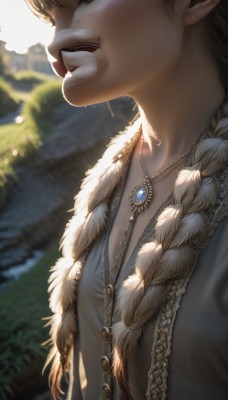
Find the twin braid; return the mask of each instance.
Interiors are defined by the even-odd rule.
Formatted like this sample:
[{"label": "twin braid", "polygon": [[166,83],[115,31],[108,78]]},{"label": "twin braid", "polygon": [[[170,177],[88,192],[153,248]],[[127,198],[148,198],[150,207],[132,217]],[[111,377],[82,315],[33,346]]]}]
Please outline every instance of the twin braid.
[{"label": "twin braid", "polygon": [[180,171],[175,183],[173,204],[164,209],[158,217],[156,222],[153,240],[143,245],[137,255],[135,266],[135,273],[125,280],[120,291],[118,301],[119,308],[122,312],[122,320],[113,326],[114,342],[114,372],[120,391],[120,399],[132,399],[129,388],[127,367],[128,362],[135,350],[142,333],[145,323],[154,316],[166,299],[166,289],[168,281],[188,271],[193,262],[194,252],[194,242],[203,240],[208,232],[208,221],[206,210],[215,205],[217,198],[216,186],[214,175],[228,163],[228,104],[223,104],[213,118],[207,136],[197,144],[193,157],[192,166],[186,167]]},{"label": "twin braid", "polygon": [[[217,197],[214,176],[228,161],[228,105],[224,104],[214,116],[207,137],[197,144],[194,156],[192,166],[181,170],[175,183],[174,196],[174,204],[166,208],[159,216],[156,223],[154,239],[142,247],[137,256],[135,270],[135,274],[129,277],[124,283],[118,300],[122,313],[122,320],[113,326],[114,344],[114,372],[120,391],[120,398],[131,400],[131,396],[128,385],[127,364],[136,347],[145,323],[152,318],[164,302],[166,298],[166,283],[171,279],[180,275],[191,266],[193,254],[192,240],[201,239],[207,233],[207,219],[205,211],[215,205]],[[140,118],[122,134],[113,140],[111,144],[93,169],[89,171],[75,202],[75,214],[67,225],[61,244],[63,255],[52,269],[49,281],[50,307],[54,314],[47,325],[51,325],[50,333],[53,346],[47,358],[44,369],[52,362],[49,378],[49,383],[55,400],[61,392],[61,379],[63,374],[69,370],[70,364],[70,355],[74,336],[77,332],[77,319],[75,315],[77,296],[77,285],[83,269],[83,262],[90,246],[105,226],[108,212],[108,201],[124,172],[127,158],[129,157],[141,131],[141,123]]]},{"label": "twin braid", "polygon": [[75,211],[74,215],[67,225],[61,242],[62,256],[51,270],[51,274],[49,280],[50,308],[54,314],[49,320],[46,326],[51,326],[50,331],[51,338],[44,344],[52,343],[53,345],[49,353],[43,370],[51,363],[51,367],[49,375],[49,383],[52,393],[54,399],[58,399],[58,394],[62,393],[61,386],[61,378],[70,369],[70,354],[73,342],[73,337],[77,332],[77,322],[75,314],[75,304],[77,300],[77,284],[80,278],[82,272],[84,259],[89,248],[94,240],[105,227],[108,211],[107,201],[123,175],[127,159],[131,153],[132,148],[138,139],[140,132],[141,121],[138,119],[122,133],[112,140],[110,145],[93,169],[89,170],[80,191],[75,200]]}]

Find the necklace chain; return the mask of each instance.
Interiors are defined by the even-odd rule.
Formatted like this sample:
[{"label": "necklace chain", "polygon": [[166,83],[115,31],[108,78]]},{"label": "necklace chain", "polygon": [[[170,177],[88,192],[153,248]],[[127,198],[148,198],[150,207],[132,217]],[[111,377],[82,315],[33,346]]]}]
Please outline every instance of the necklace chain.
[{"label": "necklace chain", "polygon": [[166,172],[183,159],[189,154],[189,151],[185,153],[179,157],[170,164],[160,171],[159,171],[150,178],[147,173],[143,164],[143,157],[142,152],[144,140],[143,142],[143,136],[141,136],[141,145],[139,153],[140,164],[143,173],[144,179],[140,184],[133,188],[129,197],[129,201],[130,207],[132,214],[131,218],[135,219],[134,218],[148,208],[152,201],[153,195],[152,181]]},{"label": "necklace chain", "polygon": [[146,173],[145,168],[143,164],[143,155],[142,153],[144,141],[142,136],[141,138],[141,147],[139,153],[140,163],[142,171],[144,176],[148,177],[150,180],[151,181],[160,176],[170,169],[171,167],[175,165],[183,159],[189,154],[189,151],[188,151],[175,160],[170,164],[160,171],[159,171],[154,175],[151,177]]}]

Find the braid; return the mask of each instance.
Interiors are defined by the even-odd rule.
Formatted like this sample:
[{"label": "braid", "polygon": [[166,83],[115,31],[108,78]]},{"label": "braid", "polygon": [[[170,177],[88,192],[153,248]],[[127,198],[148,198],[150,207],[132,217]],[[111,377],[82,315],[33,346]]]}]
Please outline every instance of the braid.
[{"label": "braid", "polygon": [[[193,254],[191,246],[191,239],[199,238],[205,235],[207,224],[205,210],[214,205],[217,197],[213,174],[222,167],[227,160],[227,118],[219,111],[213,120],[211,129],[206,139],[199,143],[196,149],[192,167],[186,168],[181,171],[176,181],[174,193],[174,204],[166,208],[159,216],[155,228],[154,239],[143,246],[137,255],[135,273],[124,282],[119,298],[119,305],[122,310],[122,321],[114,325],[113,330],[116,343],[114,354],[114,371],[120,390],[122,398],[132,399],[128,387],[127,362],[134,351],[142,332],[144,324],[157,312],[166,299],[166,283],[172,278],[178,276],[190,267]],[[61,244],[63,255],[51,270],[51,275],[49,279],[50,307],[54,314],[47,325],[51,326],[50,333],[53,346],[47,358],[44,369],[52,362],[49,377],[49,383],[55,400],[61,392],[61,377],[69,370],[70,362],[70,354],[74,336],[77,332],[77,320],[75,314],[75,304],[77,300],[77,285],[81,275],[87,251],[96,237],[104,228],[107,217],[107,201],[123,175],[126,159],[130,154],[140,134],[141,121],[139,117],[127,130],[125,134],[114,139],[102,158],[92,170],[88,171],[81,190],[75,200],[75,214],[67,225]],[[228,110],[225,106],[224,115],[228,116]]]},{"label": "braid", "polygon": [[51,274],[49,280],[50,308],[54,314],[49,320],[46,326],[51,326],[50,331],[51,338],[46,343],[52,342],[53,346],[49,353],[43,371],[51,362],[52,364],[49,376],[49,383],[54,399],[58,399],[58,394],[62,393],[61,388],[61,379],[65,372],[69,371],[70,361],[70,353],[73,342],[73,337],[77,332],[77,322],[75,317],[76,287],[81,275],[87,251],[94,240],[104,228],[106,222],[108,209],[107,201],[111,194],[123,175],[126,159],[129,155],[134,144],[137,141],[140,129],[141,122],[139,118],[134,124],[128,127],[124,135],[122,134],[113,139],[109,147],[93,169],[89,170],[82,186],[81,190],[75,200],[75,214],[71,219],[67,225],[61,243],[61,247],[63,255],[51,269]]},{"label": "braid", "polygon": [[200,241],[205,237],[208,230],[208,221],[206,210],[215,205],[217,198],[215,181],[213,175],[224,167],[228,160],[228,106],[223,104],[212,120],[207,137],[197,144],[193,158],[193,165],[181,170],[176,180],[174,190],[174,204],[168,207],[159,215],[155,227],[153,241],[142,246],[137,256],[135,266],[135,273],[125,280],[119,293],[118,306],[122,313],[122,320],[113,326],[114,341],[115,345],[113,370],[120,390],[120,399],[132,399],[129,388],[127,364],[135,349],[142,334],[145,323],[153,317],[164,303],[166,296],[167,283],[172,279],[180,276],[188,271],[192,264],[194,255],[193,241]]}]

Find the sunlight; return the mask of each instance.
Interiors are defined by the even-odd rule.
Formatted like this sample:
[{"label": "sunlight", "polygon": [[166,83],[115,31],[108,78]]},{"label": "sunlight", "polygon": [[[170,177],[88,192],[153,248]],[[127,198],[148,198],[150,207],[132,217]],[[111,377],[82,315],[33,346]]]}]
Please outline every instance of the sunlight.
[{"label": "sunlight", "polygon": [[19,0],[0,0],[0,30],[1,28],[0,36],[0,40],[5,41],[7,50],[11,51],[15,51],[19,53],[26,53],[29,47],[37,43],[41,43],[46,46],[46,45],[50,40],[52,35],[53,29],[49,26],[34,16],[28,8],[28,7],[23,0],[17,1]]}]

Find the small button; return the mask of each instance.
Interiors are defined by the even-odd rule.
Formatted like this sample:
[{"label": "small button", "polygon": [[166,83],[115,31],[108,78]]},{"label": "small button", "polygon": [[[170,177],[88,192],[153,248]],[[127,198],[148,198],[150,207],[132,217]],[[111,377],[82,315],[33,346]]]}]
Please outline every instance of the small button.
[{"label": "small button", "polygon": [[106,384],[103,384],[101,388],[104,400],[105,399],[110,399],[111,397],[111,390],[109,385],[105,383]]},{"label": "small button", "polygon": [[100,359],[100,363],[102,371],[105,373],[109,373],[110,371],[111,364],[109,358],[105,356],[102,356]]},{"label": "small button", "polygon": [[106,298],[111,299],[113,298],[114,294],[114,289],[112,284],[108,284],[110,285],[107,285],[105,290]]},{"label": "small button", "polygon": [[106,343],[110,341],[111,333],[110,329],[107,327],[103,327],[101,331],[101,335],[104,342]]}]

